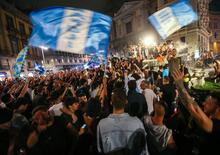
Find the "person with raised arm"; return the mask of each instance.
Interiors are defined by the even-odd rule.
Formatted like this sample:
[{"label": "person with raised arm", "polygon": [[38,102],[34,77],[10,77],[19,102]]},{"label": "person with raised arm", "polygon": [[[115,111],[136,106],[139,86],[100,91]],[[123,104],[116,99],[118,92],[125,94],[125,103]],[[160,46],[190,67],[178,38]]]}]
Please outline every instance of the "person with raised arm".
[{"label": "person with raised arm", "polygon": [[201,128],[203,130],[207,133],[207,138],[205,142],[200,148],[200,155],[211,154],[215,154],[219,151],[218,146],[219,148],[220,132],[220,93],[213,93],[209,95],[203,104],[204,109],[200,108],[200,107],[189,94],[184,86],[183,80],[184,76],[184,73],[180,72],[178,69],[174,69],[172,73],[173,78],[174,78],[181,102],[192,116],[193,118],[196,122]]}]

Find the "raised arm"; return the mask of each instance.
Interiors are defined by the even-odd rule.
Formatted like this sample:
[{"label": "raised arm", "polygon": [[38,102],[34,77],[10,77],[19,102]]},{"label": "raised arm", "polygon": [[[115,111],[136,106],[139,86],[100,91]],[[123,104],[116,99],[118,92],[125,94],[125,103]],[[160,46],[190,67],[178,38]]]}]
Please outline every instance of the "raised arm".
[{"label": "raised arm", "polygon": [[105,97],[107,96],[107,79],[105,76],[103,79],[103,88],[100,95],[100,101],[103,107]]},{"label": "raised arm", "polygon": [[59,96],[59,101],[62,101],[64,98],[69,86],[69,83],[65,83],[65,87],[64,91],[60,97]]},{"label": "raised arm", "polygon": [[138,71],[138,72],[141,76],[143,79],[144,75],[144,74],[139,67],[135,64],[134,65]]},{"label": "raised arm", "polygon": [[204,130],[209,133],[213,132],[212,131],[213,125],[212,121],[202,110],[199,106],[193,99],[189,94],[185,88],[183,82],[183,80],[184,74],[179,71],[180,70],[176,70],[178,69],[174,70],[172,74],[176,84],[177,90],[178,90],[180,99],[182,103],[186,108],[192,116],[196,121],[199,126]]},{"label": "raised arm", "polygon": [[29,82],[27,81],[24,86],[23,89],[22,89],[20,94],[18,98],[23,97],[24,97],[24,96],[28,90]]},{"label": "raised arm", "polygon": [[94,75],[91,80],[91,84],[89,85],[92,85],[95,80],[96,76],[96,72],[94,72]]}]

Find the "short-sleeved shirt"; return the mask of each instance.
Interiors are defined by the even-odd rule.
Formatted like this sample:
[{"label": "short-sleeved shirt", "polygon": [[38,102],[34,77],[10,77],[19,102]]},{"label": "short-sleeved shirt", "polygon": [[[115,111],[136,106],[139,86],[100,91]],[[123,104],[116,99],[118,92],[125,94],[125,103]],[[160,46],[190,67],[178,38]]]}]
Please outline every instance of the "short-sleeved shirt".
[{"label": "short-sleeved shirt", "polygon": [[83,117],[83,112],[81,110],[77,110],[75,113],[75,114],[77,117],[78,118],[76,122],[74,124],[72,118],[70,115],[63,113],[61,116],[61,117],[66,125],[69,123],[71,123],[75,129],[80,130],[80,128],[81,128],[83,124],[85,124]]}]

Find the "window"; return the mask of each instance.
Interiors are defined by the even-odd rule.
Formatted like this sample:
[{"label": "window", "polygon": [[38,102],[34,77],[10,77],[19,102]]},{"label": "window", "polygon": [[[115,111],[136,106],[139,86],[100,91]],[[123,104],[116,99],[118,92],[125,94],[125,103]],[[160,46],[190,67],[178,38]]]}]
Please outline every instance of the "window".
[{"label": "window", "polygon": [[129,22],[127,23],[126,24],[126,33],[128,34],[132,32],[132,24],[133,23]]},{"label": "window", "polygon": [[25,27],[23,23],[19,22],[19,30],[21,34],[25,34]]},{"label": "window", "polygon": [[2,65],[2,61],[0,59],[0,69],[3,69]]},{"label": "window", "polygon": [[11,45],[12,49],[12,52],[16,54],[19,52],[18,46],[18,42],[17,38],[11,37],[10,40]]},{"label": "window", "polygon": [[213,28],[216,29],[218,28],[218,24],[216,23],[214,23]]},{"label": "window", "polygon": [[181,43],[182,42],[185,43],[186,42],[185,37],[186,36],[180,38]]},{"label": "window", "polygon": [[15,28],[14,21],[13,23],[13,18],[11,16],[7,15],[6,16],[7,25],[7,29],[9,29],[10,30]]},{"label": "window", "polygon": [[218,35],[216,31],[214,34],[214,38],[217,39]]}]

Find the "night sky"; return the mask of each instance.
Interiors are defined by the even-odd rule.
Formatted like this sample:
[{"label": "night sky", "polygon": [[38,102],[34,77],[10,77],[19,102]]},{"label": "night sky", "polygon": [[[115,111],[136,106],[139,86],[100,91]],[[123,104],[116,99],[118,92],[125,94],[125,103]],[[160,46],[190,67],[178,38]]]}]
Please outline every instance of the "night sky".
[{"label": "night sky", "polygon": [[[28,14],[30,11],[46,7],[53,6],[69,6],[82,8],[96,11],[111,15],[116,12],[121,7],[124,2],[129,1],[135,1],[133,0],[4,0],[9,2],[15,5],[16,7],[22,11],[23,11]],[[210,10],[215,11],[220,11],[220,0],[213,0],[210,4]]]},{"label": "night sky", "polygon": [[24,13],[29,13],[30,11],[46,7],[51,6],[69,6],[87,9],[96,11],[104,13],[111,15],[119,9],[125,1],[134,1],[132,0],[4,0],[10,2],[11,4],[15,4],[16,7],[22,11],[26,12]]}]

